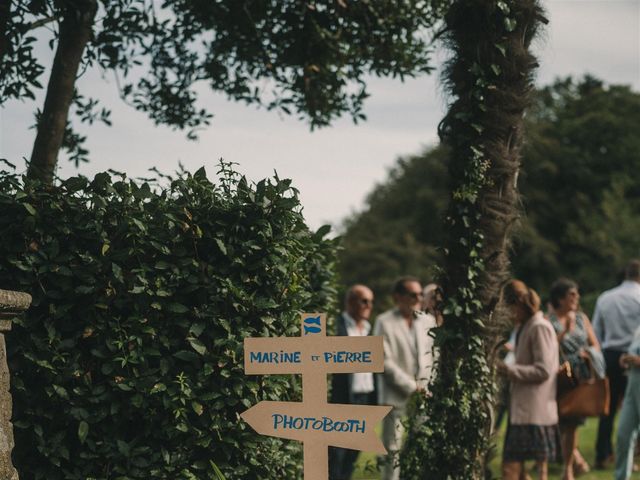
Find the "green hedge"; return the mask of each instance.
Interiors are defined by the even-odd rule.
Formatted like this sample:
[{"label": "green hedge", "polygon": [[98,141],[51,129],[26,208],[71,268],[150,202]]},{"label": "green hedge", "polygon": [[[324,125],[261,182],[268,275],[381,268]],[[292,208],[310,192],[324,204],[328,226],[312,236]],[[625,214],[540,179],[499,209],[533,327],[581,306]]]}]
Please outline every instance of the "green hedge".
[{"label": "green hedge", "polygon": [[276,178],[251,184],[222,163],[220,183],[211,183],[202,169],[193,175],[182,174],[164,190],[102,173],[92,181],[76,176],[53,188],[42,189],[4,171],[0,179],[0,287],[31,292],[34,304],[25,317],[17,320],[8,339],[16,438],[14,460],[22,479],[216,479],[216,464],[228,479],[292,479],[301,475],[300,449],[293,443],[259,436],[239,419],[239,413],[261,400],[300,399],[299,383],[294,376],[244,376],[242,339],[251,336],[298,336],[299,311],[327,310],[334,299],[334,241],[324,239],[328,227],[313,233],[305,226],[297,194],[288,181]]}]

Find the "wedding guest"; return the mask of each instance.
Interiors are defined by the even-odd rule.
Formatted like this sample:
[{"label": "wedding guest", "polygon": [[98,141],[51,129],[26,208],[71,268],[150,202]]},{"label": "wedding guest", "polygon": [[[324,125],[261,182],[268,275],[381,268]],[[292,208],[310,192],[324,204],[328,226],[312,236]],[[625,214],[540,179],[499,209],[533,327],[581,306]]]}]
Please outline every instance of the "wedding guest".
[{"label": "wedding guest", "polygon": [[[374,297],[373,292],[365,285],[357,284],[350,287],[346,293],[344,310],[336,319],[337,328],[336,335],[341,336],[369,336],[371,329],[369,318],[372,312]],[[376,397],[373,373],[369,372],[346,374],[336,374],[332,375],[331,403],[366,405],[375,405]],[[335,447],[329,447],[329,480],[350,480],[360,451]]]},{"label": "wedding guest", "polygon": [[540,309],[540,299],[537,293],[519,280],[512,280],[503,287],[502,299],[510,314],[513,325],[518,328],[515,349],[515,362],[509,365],[498,361],[498,371],[511,381],[511,389],[509,411],[509,422],[504,444],[502,464],[502,479],[507,480],[518,480],[525,477],[525,460],[536,460],[538,476],[540,480],[548,480],[548,461],[557,459],[560,441],[556,397],[556,379],[559,359],[557,338],[552,326],[544,317]]},{"label": "wedding guest", "polygon": [[[561,352],[560,362],[568,361],[573,374],[578,380],[590,378],[591,370],[588,363],[592,355],[597,355],[601,356],[599,344],[587,315],[579,309],[580,296],[577,283],[567,278],[560,278],[552,284],[549,295],[552,308],[549,319],[556,332]],[[585,423],[585,417],[560,417],[559,422],[564,466],[563,471],[563,480],[574,480],[574,464],[576,473],[587,473],[590,469],[588,463],[583,459],[577,448],[578,437],[577,428]]]},{"label": "wedding guest", "polygon": [[379,377],[379,404],[393,406],[393,410],[383,419],[382,441],[389,453],[382,475],[382,480],[399,480],[401,476],[395,457],[400,450],[404,433],[403,422],[408,400],[413,393],[426,391],[433,366],[433,340],[429,335],[429,330],[435,327],[435,320],[433,316],[421,313],[422,287],[418,278],[406,276],[397,280],[393,288],[393,297],[396,307],[378,316],[375,321],[374,334],[382,336],[384,344],[384,373]]},{"label": "wedding guest", "polygon": [[620,358],[620,366],[628,371],[628,382],[620,414],[616,439],[615,472],[615,480],[628,480],[631,476],[633,468],[633,460],[637,437],[640,426],[640,329],[638,327],[627,353],[622,354]]},{"label": "wedding guest", "polygon": [[602,348],[606,364],[606,373],[609,379],[611,396],[609,414],[600,417],[596,445],[596,468],[605,468],[613,458],[612,435],[613,426],[618,405],[624,395],[627,379],[620,365],[620,359],[629,347],[635,331],[640,325],[640,260],[631,260],[625,268],[625,279],[620,285],[601,294],[597,299],[593,320],[593,328]]}]

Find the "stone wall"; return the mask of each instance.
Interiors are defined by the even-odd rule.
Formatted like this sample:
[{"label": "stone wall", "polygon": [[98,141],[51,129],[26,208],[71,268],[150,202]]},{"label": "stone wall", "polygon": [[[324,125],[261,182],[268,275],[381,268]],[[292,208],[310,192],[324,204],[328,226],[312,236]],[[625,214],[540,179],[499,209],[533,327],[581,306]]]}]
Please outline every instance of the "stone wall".
[{"label": "stone wall", "polygon": [[18,474],[12,464],[11,453],[14,445],[13,430],[11,422],[12,410],[12,400],[10,392],[10,375],[7,362],[5,338],[4,333],[11,329],[11,319],[28,308],[31,302],[31,296],[24,293],[4,290],[0,290],[0,480],[18,480]]}]

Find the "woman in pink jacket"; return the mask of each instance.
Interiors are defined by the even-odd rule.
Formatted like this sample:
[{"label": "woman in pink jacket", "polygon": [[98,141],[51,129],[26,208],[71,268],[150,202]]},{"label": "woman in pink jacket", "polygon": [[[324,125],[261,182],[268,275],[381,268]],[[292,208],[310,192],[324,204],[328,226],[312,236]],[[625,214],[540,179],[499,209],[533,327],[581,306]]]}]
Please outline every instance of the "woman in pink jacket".
[{"label": "woman in pink jacket", "polygon": [[524,477],[524,461],[529,460],[536,460],[539,479],[544,480],[548,478],[547,470],[548,460],[554,461],[559,458],[560,442],[556,397],[556,378],[558,367],[558,344],[555,332],[540,310],[540,299],[536,292],[517,280],[512,280],[503,288],[503,301],[509,310],[514,326],[518,327],[515,349],[515,363],[507,365],[500,362],[497,369],[511,381],[509,421],[504,445],[502,471],[504,480],[517,480]]}]

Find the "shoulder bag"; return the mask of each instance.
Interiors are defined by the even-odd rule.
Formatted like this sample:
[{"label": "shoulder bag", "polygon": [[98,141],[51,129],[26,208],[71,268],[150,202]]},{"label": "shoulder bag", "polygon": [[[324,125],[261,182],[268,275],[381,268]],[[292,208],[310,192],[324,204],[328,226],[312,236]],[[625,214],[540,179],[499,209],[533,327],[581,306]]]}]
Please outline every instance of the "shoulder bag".
[{"label": "shoulder bag", "polygon": [[557,399],[559,417],[585,417],[607,415],[609,412],[610,395],[609,390],[609,381],[607,377],[600,378],[596,375],[591,360],[584,359],[588,362],[591,373],[589,378],[578,382],[574,375],[573,377],[569,362],[565,360],[558,374],[558,394]]}]

